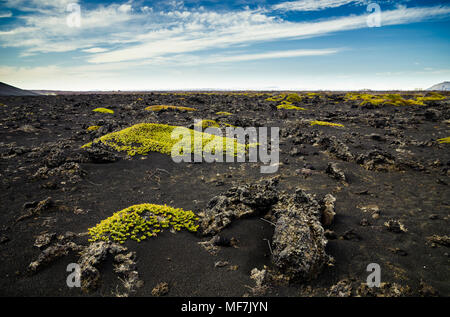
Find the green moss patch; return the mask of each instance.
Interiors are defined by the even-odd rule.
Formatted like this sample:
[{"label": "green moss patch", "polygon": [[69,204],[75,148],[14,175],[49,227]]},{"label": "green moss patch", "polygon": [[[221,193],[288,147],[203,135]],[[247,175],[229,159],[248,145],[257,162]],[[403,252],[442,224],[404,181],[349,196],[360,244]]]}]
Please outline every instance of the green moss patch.
[{"label": "green moss patch", "polygon": [[290,102],[283,101],[280,105],[277,106],[277,109],[295,110],[307,110],[307,109],[300,107],[294,105]]},{"label": "green moss patch", "polygon": [[407,99],[403,96],[399,94],[378,94],[380,95],[373,94],[351,93],[346,94],[346,100],[357,100],[361,101],[360,105],[364,106],[368,104],[371,104],[375,106],[383,105],[406,106],[424,106],[426,101],[438,101],[446,99],[446,97],[435,92],[431,92],[424,96],[419,96],[414,99],[414,98]]},{"label": "green moss patch", "polygon": [[114,114],[114,111],[110,109],[104,108],[97,108],[91,111],[101,113],[111,114]]},{"label": "green moss patch", "polygon": [[286,98],[286,101],[290,103],[299,102],[301,102],[303,99],[303,97],[295,93],[290,93],[292,94],[288,94]]},{"label": "green moss patch", "polygon": [[[240,153],[246,153],[249,146],[254,146],[238,143],[237,139],[224,137],[219,136],[181,127],[171,126],[163,124],[145,123],[140,123],[120,131],[107,134],[93,141],[95,143],[101,143],[112,148],[117,151],[122,152],[127,152],[131,157],[137,154],[144,155],[150,152],[159,152],[164,154],[171,155],[174,144],[181,144],[178,142],[191,141],[183,147],[186,152],[178,153],[181,156],[187,154],[197,154],[201,155],[205,147],[211,148],[214,144],[221,145],[224,150],[224,154],[235,156]],[[186,135],[190,135],[190,140],[180,139],[172,139],[171,135],[174,129]],[[93,143],[89,143],[82,147],[91,147]],[[194,140],[201,140],[197,146]]]},{"label": "green moss patch", "polygon": [[294,105],[303,101],[303,96],[300,95],[295,93],[291,93],[289,94],[281,94],[267,98],[266,101],[276,102],[280,102],[280,103],[277,107],[277,109],[293,110],[307,110],[307,109]]},{"label": "green moss patch", "polygon": [[316,125],[323,126],[340,127],[344,127],[344,125],[336,123],[325,122],[323,121],[319,121],[315,120],[317,121],[311,121],[310,124],[312,126]]},{"label": "green moss patch", "polygon": [[212,127],[215,128],[219,128],[220,126],[221,125],[217,122],[213,120],[201,120],[195,124],[195,126],[200,127],[201,127],[203,131],[204,129]]},{"label": "green moss patch", "polygon": [[193,125],[196,127],[198,127],[204,130],[208,128],[222,128],[231,127],[235,128],[235,126],[225,122],[218,122],[214,120],[202,120]]},{"label": "green moss patch", "polygon": [[87,229],[91,237],[89,241],[92,242],[100,240],[105,241],[113,241],[123,243],[129,238],[138,242],[155,236],[163,230],[171,228],[176,231],[184,229],[194,233],[198,228],[197,221],[200,219],[191,211],[186,211],[180,208],[173,208],[166,205],[144,204],[139,204],[124,209],[115,213],[110,217],[102,221],[94,227]]},{"label": "green moss patch", "polygon": [[196,109],[194,108],[178,106],[166,105],[153,105],[155,106],[150,106],[145,108],[145,110],[149,111],[153,111],[170,110],[177,110],[192,111],[196,111]]},{"label": "green moss patch", "polygon": [[416,100],[419,102],[423,102],[421,103],[428,101],[438,101],[445,100],[446,98],[446,97],[436,92],[430,92],[425,96],[421,97],[417,97]]},{"label": "green moss patch", "polygon": [[303,99],[304,98],[300,95],[296,93],[291,93],[289,94],[281,94],[273,96],[270,97],[266,99],[266,101],[277,102],[279,102],[284,101],[288,103],[301,102]]},{"label": "green moss patch", "polygon": [[228,112],[217,112],[216,115],[224,115],[228,116],[233,115],[232,113]]},{"label": "green moss patch", "polygon": [[101,127],[99,126],[91,126],[86,129],[88,131],[95,131],[99,129]]},{"label": "green moss patch", "polygon": [[279,102],[285,99],[286,98],[286,94],[278,94],[280,95],[272,96],[266,99],[266,101],[277,102]]}]

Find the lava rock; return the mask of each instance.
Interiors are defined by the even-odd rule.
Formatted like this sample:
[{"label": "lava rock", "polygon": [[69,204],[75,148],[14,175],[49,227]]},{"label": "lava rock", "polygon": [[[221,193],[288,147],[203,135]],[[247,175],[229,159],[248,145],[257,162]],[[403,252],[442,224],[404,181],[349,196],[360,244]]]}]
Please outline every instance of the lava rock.
[{"label": "lava rock", "polygon": [[272,244],[273,255],[272,260],[275,266],[282,272],[291,278],[303,280],[310,280],[316,277],[321,271],[324,265],[329,259],[325,252],[325,247],[327,243],[324,234],[324,230],[320,222],[320,205],[311,195],[307,194],[299,188],[294,195],[288,196],[284,195],[273,209],[277,219]]},{"label": "lava rock", "polygon": [[336,163],[329,163],[325,172],[333,178],[337,180],[345,182],[346,181],[346,177],[344,173],[341,169],[339,169]]},{"label": "lava rock", "polygon": [[333,195],[329,194],[327,194],[324,198],[322,203],[323,203],[322,215],[321,220],[323,225],[325,226],[329,226],[333,223],[334,217],[336,214],[335,209],[335,205],[336,199]]},{"label": "lava rock", "polygon": [[278,194],[275,188],[277,181],[275,178],[268,181],[264,181],[260,184],[256,184],[233,187],[224,194],[216,196],[209,201],[207,208],[203,213],[201,223],[201,227],[203,235],[207,235],[216,234],[229,225],[234,220],[247,216],[267,212],[278,199]]}]

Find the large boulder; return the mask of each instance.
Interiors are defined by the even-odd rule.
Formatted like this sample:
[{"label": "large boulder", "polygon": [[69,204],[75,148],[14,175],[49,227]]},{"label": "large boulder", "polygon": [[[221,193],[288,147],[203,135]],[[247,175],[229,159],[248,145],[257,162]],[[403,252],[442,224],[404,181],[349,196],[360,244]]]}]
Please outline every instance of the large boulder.
[{"label": "large boulder", "polygon": [[242,218],[247,216],[267,213],[270,209],[278,200],[278,194],[275,187],[278,179],[272,179],[268,181],[264,181],[259,184],[243,185],[230,188],[226,193],[213,197],[209,202],[205,211],[202,213],[201,230],[204,235],[216,234],[229,225],[233,220]]},{"label": "large boulder", "polygon": [[325,248],[327,241],[324,235],[324,230],[320,221],[321,215],[321,206],[311,195],[307,194],[299,188],[293,196],[283,196],[274,208],[274,214],[277,220],[273,237],[273,263],[281,271],[290,277],[303,280],[310,280],[316,277],[321,271],[323,267],[329,260],[325,252]]}]

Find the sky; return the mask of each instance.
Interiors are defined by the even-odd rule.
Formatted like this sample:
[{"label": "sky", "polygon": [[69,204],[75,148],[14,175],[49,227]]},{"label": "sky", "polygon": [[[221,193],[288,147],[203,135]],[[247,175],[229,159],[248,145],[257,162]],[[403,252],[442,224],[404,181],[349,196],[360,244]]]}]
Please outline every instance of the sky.
[{"label": "sky", "polygon": [[295,1],[217,0],[153,1],[139,0],[117,1],[65,0],[0,0],[0,81],[25,89],[67,90],[76,91],[103,90],[184,90],[207,89],[242,90],[395,90],[426,89],[437,83],[450,80],[450,1],[416,0],[373,0],[301,0]]}]

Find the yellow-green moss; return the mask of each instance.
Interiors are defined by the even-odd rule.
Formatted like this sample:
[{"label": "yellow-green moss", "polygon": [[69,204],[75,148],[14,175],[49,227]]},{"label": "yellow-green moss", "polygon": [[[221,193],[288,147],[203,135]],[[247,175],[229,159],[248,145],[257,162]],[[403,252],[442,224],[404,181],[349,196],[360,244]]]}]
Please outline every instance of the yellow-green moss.
[{"label": "yellow-green moss", "polygon": [[411,106],[418,105],[423,106],[424,104],[423,102],[416,100],[412,99],[408,99],[402,98],[404,97],[399,94],[388,94],[384,95],[384,97],[387,101],[386,103],[395,105],[396,106]]},{"label": "yellow-green moss", "polygon": [[402,102],[406,102],[406,100],[402,98],[399,94],[385,94],[381,95],[365,94],[352,93],[348,93],[346,96],[347,101],[348,100],[359,100],[361,101],[360,106],[364,106],[370,103],[371,104],[377,106],[381,105],[382,104],[391,104],[402,105]]},{"label": "yellow-green moss", "polygon": [[286,96],[286,94],[278,94],[280,95],[273,96],[266,99],[266,101],[278,102],[284,100]]},{"label": "yellow-green moss", "polygon": [[427,96],[421,96],[414,98],[407,99],[403,96],[399,94],[380,94],[378,95],[374,94],[354,93],[349,93],[345,96],[347,100],[359,100],[361,101],[360,105],[363,106],[369,104],[377,106],[384,104],[398,106],[424,106],[426,101],[437,101],[446,99],[446,97],[435,92],[427,93]]},{"label": "yellow-green moss", "polygon": [[195,124],[195,126],[200,127],[201,127],[203,131],[204,129],[212,127],[214,128],[218,128],[221,126],[216,121],[212,120],[201,120]]},{"label": "yellow-green moss", "polygon": [[293,93],[289,94],[286,98],[286,101],[290,103],[299,102],[301,102],[303,100],[302,96],[299,95],[295,93]]},{"label": "yellow-green moss", "polygon": [[150,106],[145,108],[145,110],[150,111],[158,111],[171,109],[172,110],[179,110],[192,111],[196,111],[196,109],[194,108],[178,106],[166,105],[153,105],[155,106]]},{"label": "yellow-green moss", "polygon": [[233,114],[229,112],[228,112],[217,112],[216,115],[227,115],[228,116]]},{"label": "yellow-green moss", "polygon": [[114,114],[114,111],[110,109],[104,108],[97,108],[91,111],[102,113],[113,114]]},{"label": "yellow-green moss", "polygon": [[[131,156],[138,154],[144,155],[150,152],[159,152],[164,154],[171,155],[172,147],[181,141],[176,139],[171,138],[172,131],[177,128],[191,136],[190,143],[185,145],[184,149],[188,153],[179,153],[180,156],[186,154],[201,154],[207,144],[209,148],[215,144],[222,147],[225,154],[235,156],[240,153],[246,153],[248,148],[254,144],[245,145],[237,142],[237,139],[218,136],[181,127],[171,126],[163,124],[141,123],[119,131],[107,134],[93,141],[95,143],[99,142],[116,150],[126,152]],[[195,146],[194,139],[202,141],[200,146]],[[83,148],[92,147],[92,142],[83,146]]]},{"label": "yellow-green moss", "polygon": [[428,96],[419,97],[415,98],[417,99],[417,101],[424,103],[422,102],[429,101],[438,101],[445,100],[446,98],[446,97],[436,92],[431,92],[426,95]]},{"label": "yellow-green moss", "polygon": [[95,131],[99,129],[101,127],[99,126],[91,126],[86,129],[88,131]]},{"label": "yellow-green moss", "polygon": [[283,101],[280,105],[277,106],[277,109],[281,109],[294,110],[308,110],[306,109],[301,107],[295,106],[290,102]]},{"label": "yellow-green moss", "polygon": [[186,211],[180,208],[173,208],[166,205],[144,204],[139,204],[124,209],[115,213],[110,217],[102,221],[94,227],[88,229],[89,233],[91,237],[88,241],[92,242],[100,240],[105,241],[112,241],[120,243],[124,243],[128,238],[138,242],[157,235],[162,230],[171,228],[177,231],[184,229],[193,232],[197,231],[198,227],[198,217],[191,211]]},{"label": "yellow-green moss", "polygon": [[438,142],[442,144],[446,143],[450,143],[450,137],[446,137],[446,138],[439,139]]},{"label": "yellow-green moss", "polygon": [[207,129],[208,128],[216,128],[227,127],[231,127],[235,128],[235,126],[227,123],[225,122],[218,122],[214,120],[202,120],[198,122],[193,126],[199,127],[203,130]]},{"label": "yellow-green moss", "polygon": [[344,125],[335,123],[326,122],[322,121],[319,121],[315,120],[317,121],[312,121],[310,122],[311,126],[318,125],[323,126],[340,127],[344,127]]}]

